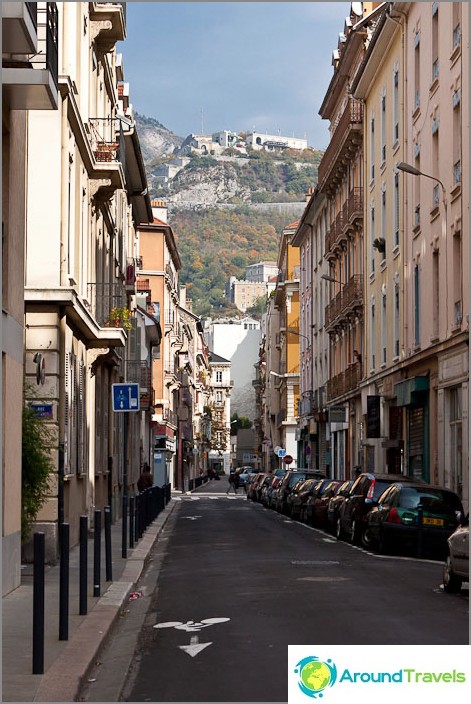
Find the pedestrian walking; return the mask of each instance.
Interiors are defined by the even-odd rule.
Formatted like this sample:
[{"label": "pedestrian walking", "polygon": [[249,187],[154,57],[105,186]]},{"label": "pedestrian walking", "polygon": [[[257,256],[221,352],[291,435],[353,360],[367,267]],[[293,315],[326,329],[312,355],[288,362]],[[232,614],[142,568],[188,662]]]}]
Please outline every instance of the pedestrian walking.
[{"label": "pedestrian walking", "polygon": [[231,471],[229,477],[229,486],[227,492],[226,490],[226,494],[229,494],[231,487],[234,489],[234,493],[237,494],[238,493],[237,489],[238,489],[240,483],[239,481],[239,477],[236,472]]},{"label": "pedestrian walking", "polygon": [[153,486],[153,480],[150,471],[150,467],[146,461],[143,466],[141,474],[137,482],[137,487],[140,493],[144,492],[147,489]]}]

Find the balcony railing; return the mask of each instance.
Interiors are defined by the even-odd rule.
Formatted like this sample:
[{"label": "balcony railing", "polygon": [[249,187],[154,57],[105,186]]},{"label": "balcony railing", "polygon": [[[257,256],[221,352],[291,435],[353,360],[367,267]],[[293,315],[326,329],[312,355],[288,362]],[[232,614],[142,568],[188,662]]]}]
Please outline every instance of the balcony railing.
[{"label": "balcony railing", "polygon": [[361,379],[360,367],[359,363],[353,363],[346,368],[346,369],[327,381],[327,396],[329,400],[342,396],[357,389]]},{"label": "balcony railing", "polygon": [[127,360],[126,366],[127,368],[127,377],[126,381],[139,384],[140,398],[140,404],[141,410],[147,410],[153,407],[154,403],[153,402],[154,394],[152,386],[152,380],[151,365],[144,361]]},{"label": "balcony railing", "polygon": [[[56,87],[58,86],[58,17],[57,4],[53,2],[48,2],[45,7],[37,8],[38,53],[31,58],[31,65],[37,69],[42,69],[46,68],[50,73]],[[27,5],[37,5],[37,3],[27,3]]]},{"label": "balcony railing", "polygon": [[343,287],[327,305],[325,309],[325,326],[327,331],[331,331],[337,326],[339,326],[348,319],[348,316],[352,313],[358,314],[359,310],[363,308],[363,275],[353,275]]},{"label": "balcony railing", "polygon": [[149,279],[143,279],[139,278],[136,283],[136,287],[137,291],[144,292],[151,292],[150,281]]},{"label": "balcony railing", "polygon": [[330,177],[336,169],[336,165],[340,163],[348,148],[351,144],[352,140],[361,139],[361,135],[363,115],[363,107],[360,102],[352,98],[350,98],[346,107],[338,122],[329,144],[318,167],[318,182],[321,189],[325,187]]},{"label": "balcony railing", "polygon": [[162,418],[163,422],[168,423],[176,427],[177,425],[177,415],[175,412],[168,408],[164,408],[162,414]]},{"label": "balcony railing", "polygon": [[126,297],[121,283],[93,282],[87,284],[87,296],[88,306],[91,314],[95,319],[100,327],[111,326],[113,322],[110,318],[111,311],[115,308],[124,308],[126,301]]},{"label": "balcony railing", "polygon": [[120,121],[112,117],[106,117],[102,118],[89,118],[89,126],[91,147],[96,161],[101,163],[106,162],[116,163],[120,162],[125,170],[125,152],[124,135]]},{"label": "balcony railing", "polygon": [[25,2],[26,6],[33,24],[35,29],[37,29],[37,2]]}]

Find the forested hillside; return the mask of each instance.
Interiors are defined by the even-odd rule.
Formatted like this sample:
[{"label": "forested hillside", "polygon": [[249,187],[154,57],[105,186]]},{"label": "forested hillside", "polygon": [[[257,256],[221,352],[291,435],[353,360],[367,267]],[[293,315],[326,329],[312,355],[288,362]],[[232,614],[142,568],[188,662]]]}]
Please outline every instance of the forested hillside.
[{"label": "forested hillside", "polygon": [[217,315],[230,311],[225,298],[225,286],[228,278],[233,275],[241,279],[245,278],[245,266],[264,260],[277,261],[279,237],[283,228],[297,216],[284,214],[274,211],[258,212],[246,207],[239,207],[234,210],[212,208],[201,211],[183,210],[172,214],[169,221],[175,234],[178,248],[182,261],[182,269],[180,273],[179,282],[187,285],[188,297],[192,299],[194,312],[200,315]]}]

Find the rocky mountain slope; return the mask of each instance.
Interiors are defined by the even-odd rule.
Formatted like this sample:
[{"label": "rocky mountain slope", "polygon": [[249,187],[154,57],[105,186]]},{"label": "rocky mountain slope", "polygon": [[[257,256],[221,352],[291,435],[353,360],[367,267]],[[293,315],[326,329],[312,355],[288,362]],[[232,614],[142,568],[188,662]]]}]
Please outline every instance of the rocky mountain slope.
[{"label": "rocky mountain slope", "polygon": [[152,169],[156,164],[160,163],[161,158],[165,155],[174,153],[180,147],[184,140],[183,138],[176,135],[155,119],[135,113],[135,116],[144,162],[147,168]]}]

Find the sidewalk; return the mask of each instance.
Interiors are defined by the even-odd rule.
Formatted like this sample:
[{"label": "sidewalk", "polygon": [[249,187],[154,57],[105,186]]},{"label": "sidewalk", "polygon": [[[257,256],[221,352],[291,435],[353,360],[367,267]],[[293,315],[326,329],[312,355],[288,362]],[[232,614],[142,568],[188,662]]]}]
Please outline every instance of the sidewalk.
[{"label": "sidewalk", "polygon": [[121,520],[111,526],[112,544],[112,582],[105,582],[105,562],[104,529],[102,535],[100,597],[93,597],[93,537],[88,541],[88,615],[79,616],[79,545],[70,550],[69,591],[69,641],[59,641],[59,564],[45,567],[45,610],[44,675],[32,675],[33,572],[32,564],[22,567],[21,586],[2,599],[2,623],[3,638],[2,649],[3,671],[1,700],[7,702],[73,702],[111,627],[136,584],[143,570],[147,556],[177,503],[173,497],[182,494],[175,492],[166,507],[148,527],[134,549],[127,549],[127,559],[121,558]]}]

